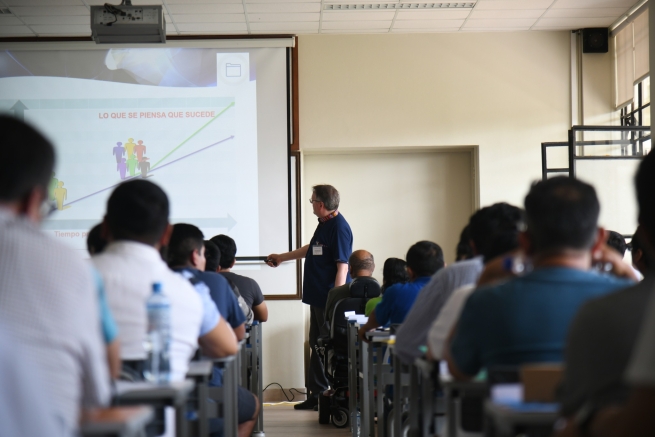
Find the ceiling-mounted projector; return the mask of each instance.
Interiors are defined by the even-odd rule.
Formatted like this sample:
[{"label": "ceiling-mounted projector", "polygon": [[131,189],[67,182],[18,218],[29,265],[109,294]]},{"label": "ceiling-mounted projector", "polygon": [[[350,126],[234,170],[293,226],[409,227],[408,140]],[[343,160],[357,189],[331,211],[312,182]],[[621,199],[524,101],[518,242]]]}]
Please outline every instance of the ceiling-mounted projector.
[{"label": "ceiling-mounted projector", "polygon": [[102,6],[91,6],[91,21],[92,39],[99,44],[142,43],[165,43],[166,37],[164,14],[162,6],[132,6],[128,0],[127,4],[115,5],[106,4]]}]

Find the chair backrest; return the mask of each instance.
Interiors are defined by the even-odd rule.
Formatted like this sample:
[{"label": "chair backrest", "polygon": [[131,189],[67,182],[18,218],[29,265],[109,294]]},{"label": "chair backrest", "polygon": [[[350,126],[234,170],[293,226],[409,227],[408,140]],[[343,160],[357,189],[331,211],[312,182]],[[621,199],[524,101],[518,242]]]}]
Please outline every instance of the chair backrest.
[{"label": "chair backrest", "polygon": [[361,298],[368,299],[380,296],[380,284],[375,278],[371,277],[357,277],[351,282],[349,286],[349,290],[351,298]]},{"label": "chair backrest", "polygon": [[363,298],[354,298],[350,297],[338,301],[336,305],[332,316],[330,330],[330,338],[338,342],[343,341],[347,346],[347,332],[348,322],[344,315],[345,312],[353,311],[357,314],[364,314],[367,299]]}]

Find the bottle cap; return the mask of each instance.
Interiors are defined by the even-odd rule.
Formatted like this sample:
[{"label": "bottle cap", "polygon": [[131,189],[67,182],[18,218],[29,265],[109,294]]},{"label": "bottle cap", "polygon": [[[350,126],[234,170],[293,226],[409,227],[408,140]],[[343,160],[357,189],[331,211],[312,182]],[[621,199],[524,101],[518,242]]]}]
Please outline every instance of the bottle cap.
[{"label": "bottle cap", "polygon": [[159,293],[162,291],[162,287],[161,283],[157,282],[155,282],[152,287],[153,291],[153,293]]}]

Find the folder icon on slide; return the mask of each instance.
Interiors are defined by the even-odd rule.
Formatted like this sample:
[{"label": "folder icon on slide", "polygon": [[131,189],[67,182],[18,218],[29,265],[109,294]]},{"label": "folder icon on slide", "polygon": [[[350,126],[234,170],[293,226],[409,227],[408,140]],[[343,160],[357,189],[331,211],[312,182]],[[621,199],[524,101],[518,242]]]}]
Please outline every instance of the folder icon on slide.
[{"label": "folder icon on slide", "polygon": [[227,76],[225,77],[240,77],[241,75],[241,64],[236,64],[226,63],[225,65],[226,71],[225,75]]}]

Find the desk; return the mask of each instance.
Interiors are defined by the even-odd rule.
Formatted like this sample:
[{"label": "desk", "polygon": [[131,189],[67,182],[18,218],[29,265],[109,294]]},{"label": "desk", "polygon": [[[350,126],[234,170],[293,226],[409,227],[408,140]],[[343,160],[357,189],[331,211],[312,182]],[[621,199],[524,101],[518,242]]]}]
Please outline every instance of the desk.
[{"label": "desk", "polygon": [[358,390],[359,367],[357,353],[358,337],[358,326],[355,319],[349,319],[348,322],[347,336],[348,340],[348,375],[349,397],[349,406],[351,433],[352,437],[359,437],[359,432],[357,418],[359,413],[358,398],[357,394]]},{"label": "desk", "polygon": [[175,408],[176,430],[176,437],[187,437],[187,426],[185,414],[186,402],[195,385],[193,381],[187,380],[162,384],[158,384],[143,382],[135,382],[117,381],[115,386],[116,390],[114,401],[115,405],[137,405],[146,404],[151,405],[156,408],[162,408],[166,406],[171,406]]},{"label": "desk", "polygon": [[444,390],[446,402],[446,414],[448,433],[447,437],[478,436],[482,435],[482,429],[478,430],[466,430],[460,427],[462,416],[462,398],[479,398],[481,403],[483,399],[489,397],[489,389],[486,382],[476,381],[467,382],[447,381],[442,381],[442,386]]},{"label": "desk", "polygon": [[484,403],[485,423],[485,435],[499,437],[514,437],[520,434],[525,434],[529,432],[540,431],[547,435],[552,434],[553,426],[558,417],[558,413],[559,405],[552,403],[501,403],[488,400]]},{"label": "desk", "polygon": [[256,394],[259,401],[259,414],[251,435],[253,437],[265,437],[263,414],[264,410],[263,405],[263,374],[262,359],[263,355],[262,350],[263,345],[262,322],[254,321],[250,328],[250,333],[248,343],[250,350],[251,379],[249,389]]},{"label": "desk", "polygon": [[190,362],[186,377],[194,380],[196,384],[195,396],[196,396],[198,416],[198,433],[199,437],[206,437],[209,435],[208,410],[208,399],[209,395],[208,391],[209,383],[211,379],[213,370],[213,361],[204,360],[202,361],[194,361]]},{"label": "desk", "polygon": [[208,418],[223,417],[224,437],[237,437],[238,431],[238,413],[237,408],[238,404],[237,389],[238,385],[239,371],[237,367],[237,355],[236,355],[213,360],[216,365],[224,370],[222,387],[210,387],[208,390],[209,397],[221,403],[221,415],[218,410],[218,405],[214,404],[208,410]]},{"label": "desk", "polygon": [[[372,431],[374,427],[375,413],[377,413],[377,437],[387,437],[387,430],[384,424],[384,392],[386,385],[393,383],[392,368],[390,364],[384,362],[385,350],[389,343],[391,335],[389,331],[379,331],[375,330],[366,333],[366,337],[370,340],[368,361],[369,371],[369,396],[371,400],[371,406],[369,426]],[[374,402],[375,398],[375,392],[377,392],[377,402]]]},{"label": "desk", "polygon": [[145,436],[145,427],[154,417],[154,409],[150,406],[134,406],[130,407],[97,408],[84,411],[80,428],[80,435],[83,437],[138,437]]}]

